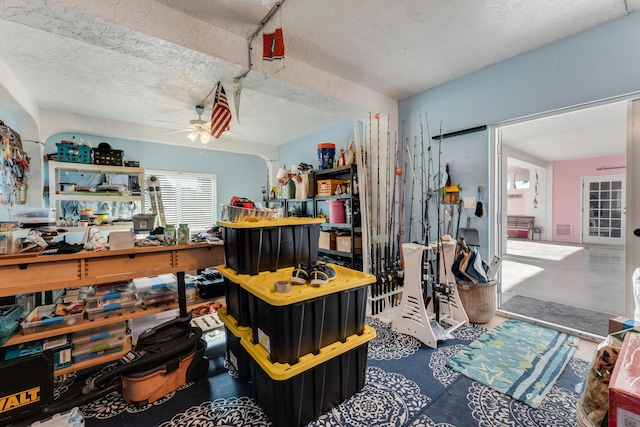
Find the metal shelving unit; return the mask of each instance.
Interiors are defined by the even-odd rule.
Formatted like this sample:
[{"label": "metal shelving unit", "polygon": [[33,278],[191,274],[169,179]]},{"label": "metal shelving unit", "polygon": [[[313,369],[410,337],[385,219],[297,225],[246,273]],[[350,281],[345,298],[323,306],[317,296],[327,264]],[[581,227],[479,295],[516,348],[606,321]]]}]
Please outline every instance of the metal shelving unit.
[{"label": "metal shelving unit", "polygon": [[[137,212],[144,212],[144,193],[142,187],[144,183],[144,169],[139,167],[108,166],[66,162],[48,161],[49,177],[49,197],[50,207],[55,208],[58,219],[65,216],[62,207],[62,202],[66,201],[87,202],[107,202],[116,214],[120,211],[120,205],[124,203],[135,203]],[[65,182],[68,177],[73,175],[80,177],[103,175],[109,180],[122,181],[126,180],[126,189],[129,193],[123,193],[112,191],[62,191],[60,184]],[[131,182],[136,182],[138,187],[135,192],[131,187]]]},{"label": "metal shelving unit", "polygon": [[[351,252],[325,249],[319,249],[319,254],[346,259],[348,264],[352,267],[358,263],[362,256],[361,250],[356,253],[355,244],[355,233],[361,233],[359,209],[359,196],[356,194],[346,194],[326,196],[317,196],[310,198],[300,200],[292,199],[269,199],[265,201],[270,204],[278,204],[282,205],[285,216],[289,216],[289,208],[292,206],[301,206],[301,211],[317,218],[320,213],[328,213],[328,207],[325,203],[334,200],[341,200],[351,204],[352,215],[351,216],[351,222],[345,223],[332,223],[328,222],[320,225],[323,231],[333,230],[338,231],[349,231],[351,234]],[[315,172],[315,181],[326,179],[339,179],[348,180],[352,183],[357,179],[357,164],[347,166],[318,171]],[[313,207],[309,212],[308,207],[309,203]]]}]

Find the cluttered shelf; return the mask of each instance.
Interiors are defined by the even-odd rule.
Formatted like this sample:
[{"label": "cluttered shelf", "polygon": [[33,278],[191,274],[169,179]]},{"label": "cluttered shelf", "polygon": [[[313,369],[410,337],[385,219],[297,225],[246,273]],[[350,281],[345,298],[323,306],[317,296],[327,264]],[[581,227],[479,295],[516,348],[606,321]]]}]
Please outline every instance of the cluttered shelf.
[{"label": "cluttered shelf", "polygon": [[26,288],[31,292],[37,292],[79,286],[106,283],[168,273],[175,273],[209,267],[220,263],[224,255],[222,245],[203,242],[185,245],[142,247],[137,247],[132,249],[112,250],[95,252],[83,251],[74,254],[29,256],[4,258],[0,255],[0,275],[3,279],[0,285],[0,296],[9,296],[24,293]]},{"label": "cluttered shelf", "polygon": [[57,376],[71,373],[95,366],[96,366],[115,361],[119,359],[130,351],[132,347],[131,342],[131,336],[127,336],[122,350],[118,352],[106,354],[89,360],[72,363],[70,366],[60,369],[54,371],[54,376]]},{"label": "cluttered shelf", "polygon": [[[92,320],[84,319],[83,321],[73,325],[27,334],[18,333],[12,336],[0,347],[4,347],[38,340],[50,337],[54,335],[61,335],[90,328],[95,328],[105,326],[113,323],[117,321],[124,321],[148,316],[179,308],[177,302],[168,303],[152,307],[138,307],[134,311],[104,318]],[[197,306],[207,302],[208,301],[199,299],[195,302],[187,305],[187,311]]]}]

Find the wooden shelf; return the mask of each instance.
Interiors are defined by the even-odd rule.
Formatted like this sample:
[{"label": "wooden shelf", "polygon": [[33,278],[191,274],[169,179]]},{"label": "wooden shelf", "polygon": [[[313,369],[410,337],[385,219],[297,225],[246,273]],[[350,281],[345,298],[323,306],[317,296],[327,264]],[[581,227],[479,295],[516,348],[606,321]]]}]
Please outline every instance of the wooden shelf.
[{"label": "wooden shelf", "polygon": [[[138,306],[135,311],[102,319],[97,319],[92,321],[85,319],[80,323],[74,325],[23,335],[25,334],[18,333],[9,338],[1,347],[35,341],[37,340],[70,333],[81,330],[109,325],[118,322],[152,315],[179,308],[177,301],[169,304],[164,304],[154,307],[143,308]],[[212,300],[199,300],[186,306],[188,310],[196,306],[203,304]]]},{"label": "wooden shelf", "polygon": [[0,296],[9,296],[31,292],[36,292],[128,280],[135,278],[170,273],[175,273],[215,266],[223,263],[223,249],[221,245],[205,243],[196,243],[188,245],[143,247],[130,249],[95,252],[83,251],[75,254],[55,255],[44,255],[6,258],[0,256],[0,276],[3,280],[0,284]]},{"label": "wooden shelf", "polygon": [[[142,277],[170,273],[178,274],[179,289],[183,284],[184,275],[180,273],[213,267],[224,263],[224,248],[221,244],[196,243],[187,245],[147,247],[138,247],[131,249],[96,252],[83,251],[75,254],[53,255],[28,255],[8,258],[0,256],[0,296],[9,296],[26,293],[45,291],[96,284],[117,282]],[[94,321],[85,320],[78,324],[26,335],[18,334],[11,337],[3,346],[25,343],[89,328],[102,326],[180,308],[178,302],[145,309],[139,307],[133,312]],[[115,353],[87,361],[56,371],[56,375],[90,367],[118,359],[123,353]],[[204,302],[200,300],[188,305],[186,309]]]}]

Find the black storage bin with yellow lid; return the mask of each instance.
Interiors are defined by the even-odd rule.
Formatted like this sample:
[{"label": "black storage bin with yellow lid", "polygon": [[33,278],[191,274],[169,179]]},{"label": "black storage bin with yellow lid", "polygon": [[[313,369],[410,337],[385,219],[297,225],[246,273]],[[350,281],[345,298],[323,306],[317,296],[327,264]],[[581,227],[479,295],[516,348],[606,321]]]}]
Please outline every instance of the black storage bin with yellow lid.
[{"label": "black storage bin with yellow lid", "polygon": [[233,222],[229,221],[218,221],[217,225],[223,228],[225,265],[239,274],[255,275],[264,271],[274,272],[278,269],[295,266],[299,263],[313,262],[317,260],[320,229],[320,224],[325,223],[324,219],[318,218],[279,218],[252,222],[248,221]]},{"label": "black storage bin with yellow lid", "polygon": [[299,363],[295,365],[271,363],[268,355],[263,347],[255,344],[246,336],[241,339],[241,344],[248,351],[251,368],[251,375],[256,401],[267,415],[274,426],[283,427],[299,427],[307,424],[362,390],[365,383],[368,343],[377,335],[371,326],[365,326],[362,335],[352,335],[343,343],[339,342],[322,348],[318,355],[307,355],[301,358]]},{"label": "black storage bin with yellow lid", "polygon": [[235,371],[239,379],[246,381],[251,381],[251,370],[249,356],[246,350],[241,344],[242,337],[250,337],[251,333],[251,329],[247,327],[242,327],[238,325],[236,319],[227,313],[225,308],[218,310],[218,315],[225,327],[226,339],[225,337],[227,359]]},{"label": "black storage bin with yellow lid", "polygon": [[[228,277],[224,277],[226,309],[227,313],[235,319],[239,327],[247,327],[251,326],[250,319],[249,299],[247,291],[242,288],[240,284],[235,282]],[[218,266],[218,270],[228,270],[223,266]],[[233,275],[236,279],[239,276]]]},{"label": "black storage bin with yellow lid", "polygon": [[[336,265],[330,265],[336,272],[336,278],[325,285],[317,287],[306,285],[290,285],[290,291],[286,293],[274,293],[274,282],[290,280],[293,268],[281,269],[274,273],[264,272],[254,276],[236,274],[228,268],[218,266],[218,270],[228,281],[239,285],[240,290],[229,285],[229,289],[234,289],[248,299],[249,317],[253,342],[258,343],[266,349],[272,362],[295,364],[305,354],[318,354],[321,348],[336,342],[343,342],[349,336],[362,334],[365,325],[367,289],[368,285],[375,282],[375,276]],[[240,326],[246,326],[239,321]]]}]

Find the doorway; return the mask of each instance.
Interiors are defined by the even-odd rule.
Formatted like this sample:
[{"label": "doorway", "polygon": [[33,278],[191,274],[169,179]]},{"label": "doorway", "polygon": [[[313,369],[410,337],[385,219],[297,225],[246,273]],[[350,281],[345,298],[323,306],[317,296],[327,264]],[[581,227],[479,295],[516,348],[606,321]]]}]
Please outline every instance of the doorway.
[{"label": "doorway", "polygon": [[[575,313],[584,310],[601,316],[596,323],[607,323],[608,316],[625,314],[625,294],[630,293],[625,285],[625,184],[625,175],[607,177],[608,170],[626,164],[627,125],[627,99],[549,114],[494,126],[491,135],[495,154],[494,181],[495,207],[498,220],[493,238],[496,251],[503,260],[498,286],[498,304],[501,311],[515,295],[538,304],[528,317],[549,322],[547,315],[558,304],[560,318],[551,316],[553,325],[573,333],[584,330]],[[529,165],[529,182],[537,169],[539,181],[513,198],[524,200],[528,215],[536,215],[536,238],[523,240],[506,237],[509,194],[507,183],[518,182],[509,172],[509,164],[514,159]],[[593,338],[594,334],[588,331],[582,337]],[[604,273],[598,277],[594,272]]]}]

